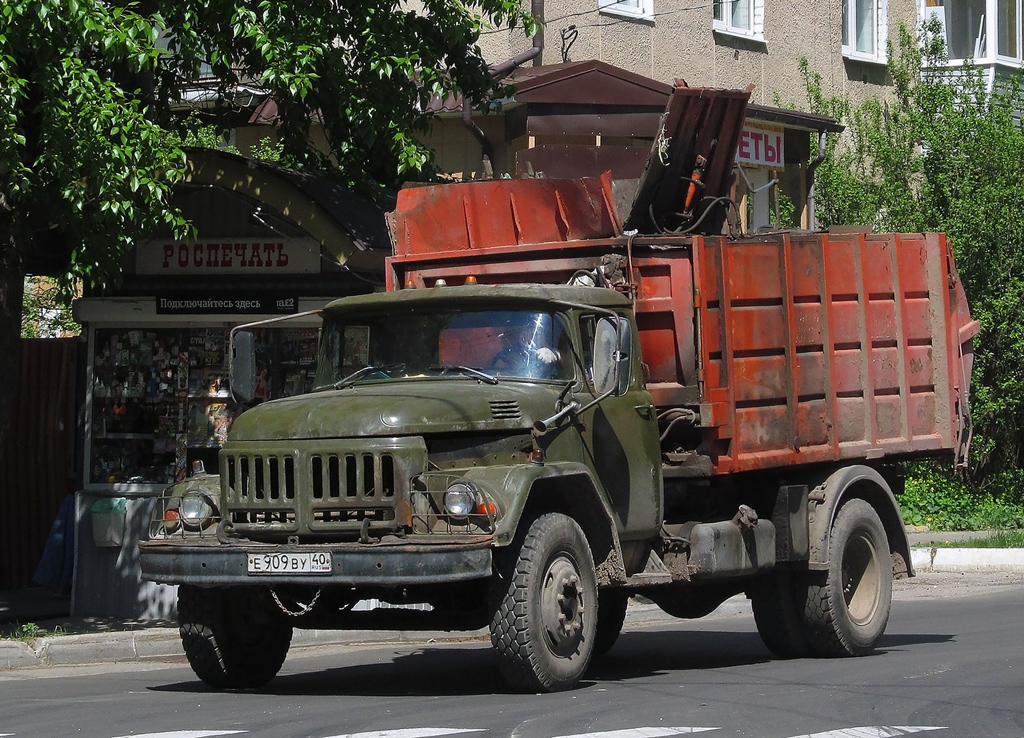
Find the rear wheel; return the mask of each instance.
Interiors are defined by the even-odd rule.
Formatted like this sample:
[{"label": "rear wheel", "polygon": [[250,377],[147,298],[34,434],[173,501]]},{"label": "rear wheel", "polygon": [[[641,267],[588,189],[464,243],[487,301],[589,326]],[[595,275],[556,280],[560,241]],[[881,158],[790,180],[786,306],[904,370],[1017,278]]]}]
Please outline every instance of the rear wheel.
[{"label": "rear wheel", "polygon": [[257,587],[241,587],[209,589],[180,584],[178,591],[178,615],[180,634],[187,659],[198,677],[214,688],[242,689],[262,687],[278,673],[286,657],[292,634],[292,626],[274,604],[266,589]]},{"label": "rear wheel", "polygon": [[810,582],[804,614],[807,638],[811,649],[819,656],[863,655],[873,650],[883,634],[890,614],[892,591],[892,568],[890,550],[883,526],[875,510],[863,499],[852,499],[842,505],[832,525],[829,547],[829,566],[825,574]]},{"label": "rear wheel", "polygon": [[497,654],[501,673],[511,686],[519,690],[553,692],[573,688],[587,670],[594,648],[597,612],[597,589],[595,567],[587,540],[577,523],[565,515],[549,512],[530,523],[525,536],[499,569],[499,585],[490,625],[491,642]]},{"label": "rear wheel", "polygon": [[811,654],[804,631],[803,612],[806,599],[807,589],[800,574],[780,569],[756,585],[749,593],[754,617],[758,632],[765,646],[776,656],[783,659],[801,658]]}]

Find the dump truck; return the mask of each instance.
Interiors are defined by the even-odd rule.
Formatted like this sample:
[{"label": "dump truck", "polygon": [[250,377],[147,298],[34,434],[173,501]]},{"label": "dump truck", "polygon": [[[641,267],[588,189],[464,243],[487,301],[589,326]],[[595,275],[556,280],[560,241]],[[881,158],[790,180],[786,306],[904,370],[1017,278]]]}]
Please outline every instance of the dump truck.
[{"label": "dump truck", "polygon": [[[949,245],[942,234],[776,232],[729,236],[729,180],[745,95],[678,87],[671,100],[643,180],[634,184],[628,214],[621,216],[623,195],[609,177],[574,180],[494,180],[403,189],[390,222],[396,252],[387,262],[387,291],[336,300],[323,309],[315,388],[308,394],[256,404],[236,418],[214,474],[196,474],[164,491],[140,553],[144,578],[178,585],[178,615],[185,654],[198,677],[217,688],[256,688],[271,680],[282,666],[295,628],[488,630],[499,670],[513,689],[532,691],[570,690],[619,637],[631,596],[643,596],[676,618],[702,618],[734,595],[749,597],[758,633],[778,658],[856,656],[875,649],[888,623],[894,578],[914,575],[898,501],[906,461],[933,457],[962,462],[969,440],[969,380],[975,332]],[[231,388],[241,403],[254,398],[253,328],[242,325],[231,332]]]}]

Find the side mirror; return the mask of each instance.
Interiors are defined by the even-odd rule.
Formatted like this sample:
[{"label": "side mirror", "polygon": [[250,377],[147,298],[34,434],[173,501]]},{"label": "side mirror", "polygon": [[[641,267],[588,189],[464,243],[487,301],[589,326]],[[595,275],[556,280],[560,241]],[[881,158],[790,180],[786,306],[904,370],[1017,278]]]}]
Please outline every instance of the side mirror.
[{"label": "side mirror", "polygon": [[611,394],[620,395],[626,393],[631,377],[631,361],[632,333],[630,323],[624,318],[603,318],[598,321],[595,334],[593,355],[594,359],[593,369],[595,389],[599,395]]},{"label": "side mirror", "polygon": [[250,403],[255,399],[256,389],[255,364],[256,364],[254,335],[251,331],[239,330],[231,332],[230,345],[230,367],[229,371],[231,392],[235,400],[243,405]]}]

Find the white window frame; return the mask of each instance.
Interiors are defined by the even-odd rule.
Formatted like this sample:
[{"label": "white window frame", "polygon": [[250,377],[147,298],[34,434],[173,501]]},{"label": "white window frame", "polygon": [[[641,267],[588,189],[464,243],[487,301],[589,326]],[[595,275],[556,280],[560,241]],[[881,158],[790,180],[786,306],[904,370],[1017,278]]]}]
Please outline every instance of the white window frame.
[{"label": "white window frame", "polygon": [[[712,14],[713,28],[715,32],[738,37],[764,41],[764,6],[765,0],[714,0]],[[744,26],[734,25],[732,21],[734,8],[737,3],[745,1],[750,4],[750,26]],[[720,12],[721,17],[714,17]]]},{"label": "white window frame", "polygon": [[857,21],[856,15],[853,11],[857,4],[857,0],[842,0],[842,12],[841,16],[844,22],[842,34],[846,41],[842,46],[842,53],[845,58],[863,62],[883,64],[887,63],[886,46],[888,36],[887,7],[887,0],[873,0],[874,19],[873,52],[858,51],[856,43]]},{"label": "white window frame", "polygon": [[1020,68],[1024,65],[1024,38],[1024,30],[1022,20],[1022,11],[1024,11],[1021,0],[1011,0],[1014,7],[1017,27],[1014,53],[1010,55],[1003,55],[999,49],[999,39],[1000,23],[999,8],[1000,4],[999,0],[994,0],[994,12],[990,11],[994,27],[990,35],[994,40],[993,52],[997,62],[1001,65]]},{"label": "white window frame", "polygon": [[654,0],[598,0],[598,12],[639,20],[654,20]]},{"label": "white window frame", "polygon": [[[1024,65],[1024,7],[1022,0],[1012,0],[1017,19],[1016,46],[1015,53],[1008,56],[999,52],[999,8],[1000,4],[999,0],[985,0],[983,21],[976,34],[974,63],[982,67],[998,66],[1013,69],[1023,69]],[[919,6],[920,17],[927,19],[936,14],[942,22],[944,29],[948,20],[945,7],[932,7],[923,1]],[[967,57],[950,57],[949,66],[954,67],[963,65]]]}]

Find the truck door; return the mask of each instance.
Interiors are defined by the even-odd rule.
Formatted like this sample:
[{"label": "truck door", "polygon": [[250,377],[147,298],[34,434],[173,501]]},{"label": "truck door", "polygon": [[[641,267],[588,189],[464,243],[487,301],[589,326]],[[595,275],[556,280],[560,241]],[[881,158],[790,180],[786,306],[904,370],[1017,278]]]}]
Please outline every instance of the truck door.
[{"label": "truck door", "polygon": [[[658,533],[662,520],[662,494],[660,448],[657,418],[652,398],[643,387],[638,341],[634,327],[628,320],[620,319],[620,326],[629,333],[626,349],[630,355],[623,365],[629,375],[622,393],[612,393],[582,413],[582,441],[587,458],[605,492],[616,518],[621,539],[647,538]],[[611,349],[598,338],[603,320],[605,336],[614,322],[604,315],[583,315],[580,324],[586,380],[585,392],[596,398],[600,394],[595,383],[595,353]]]}]

